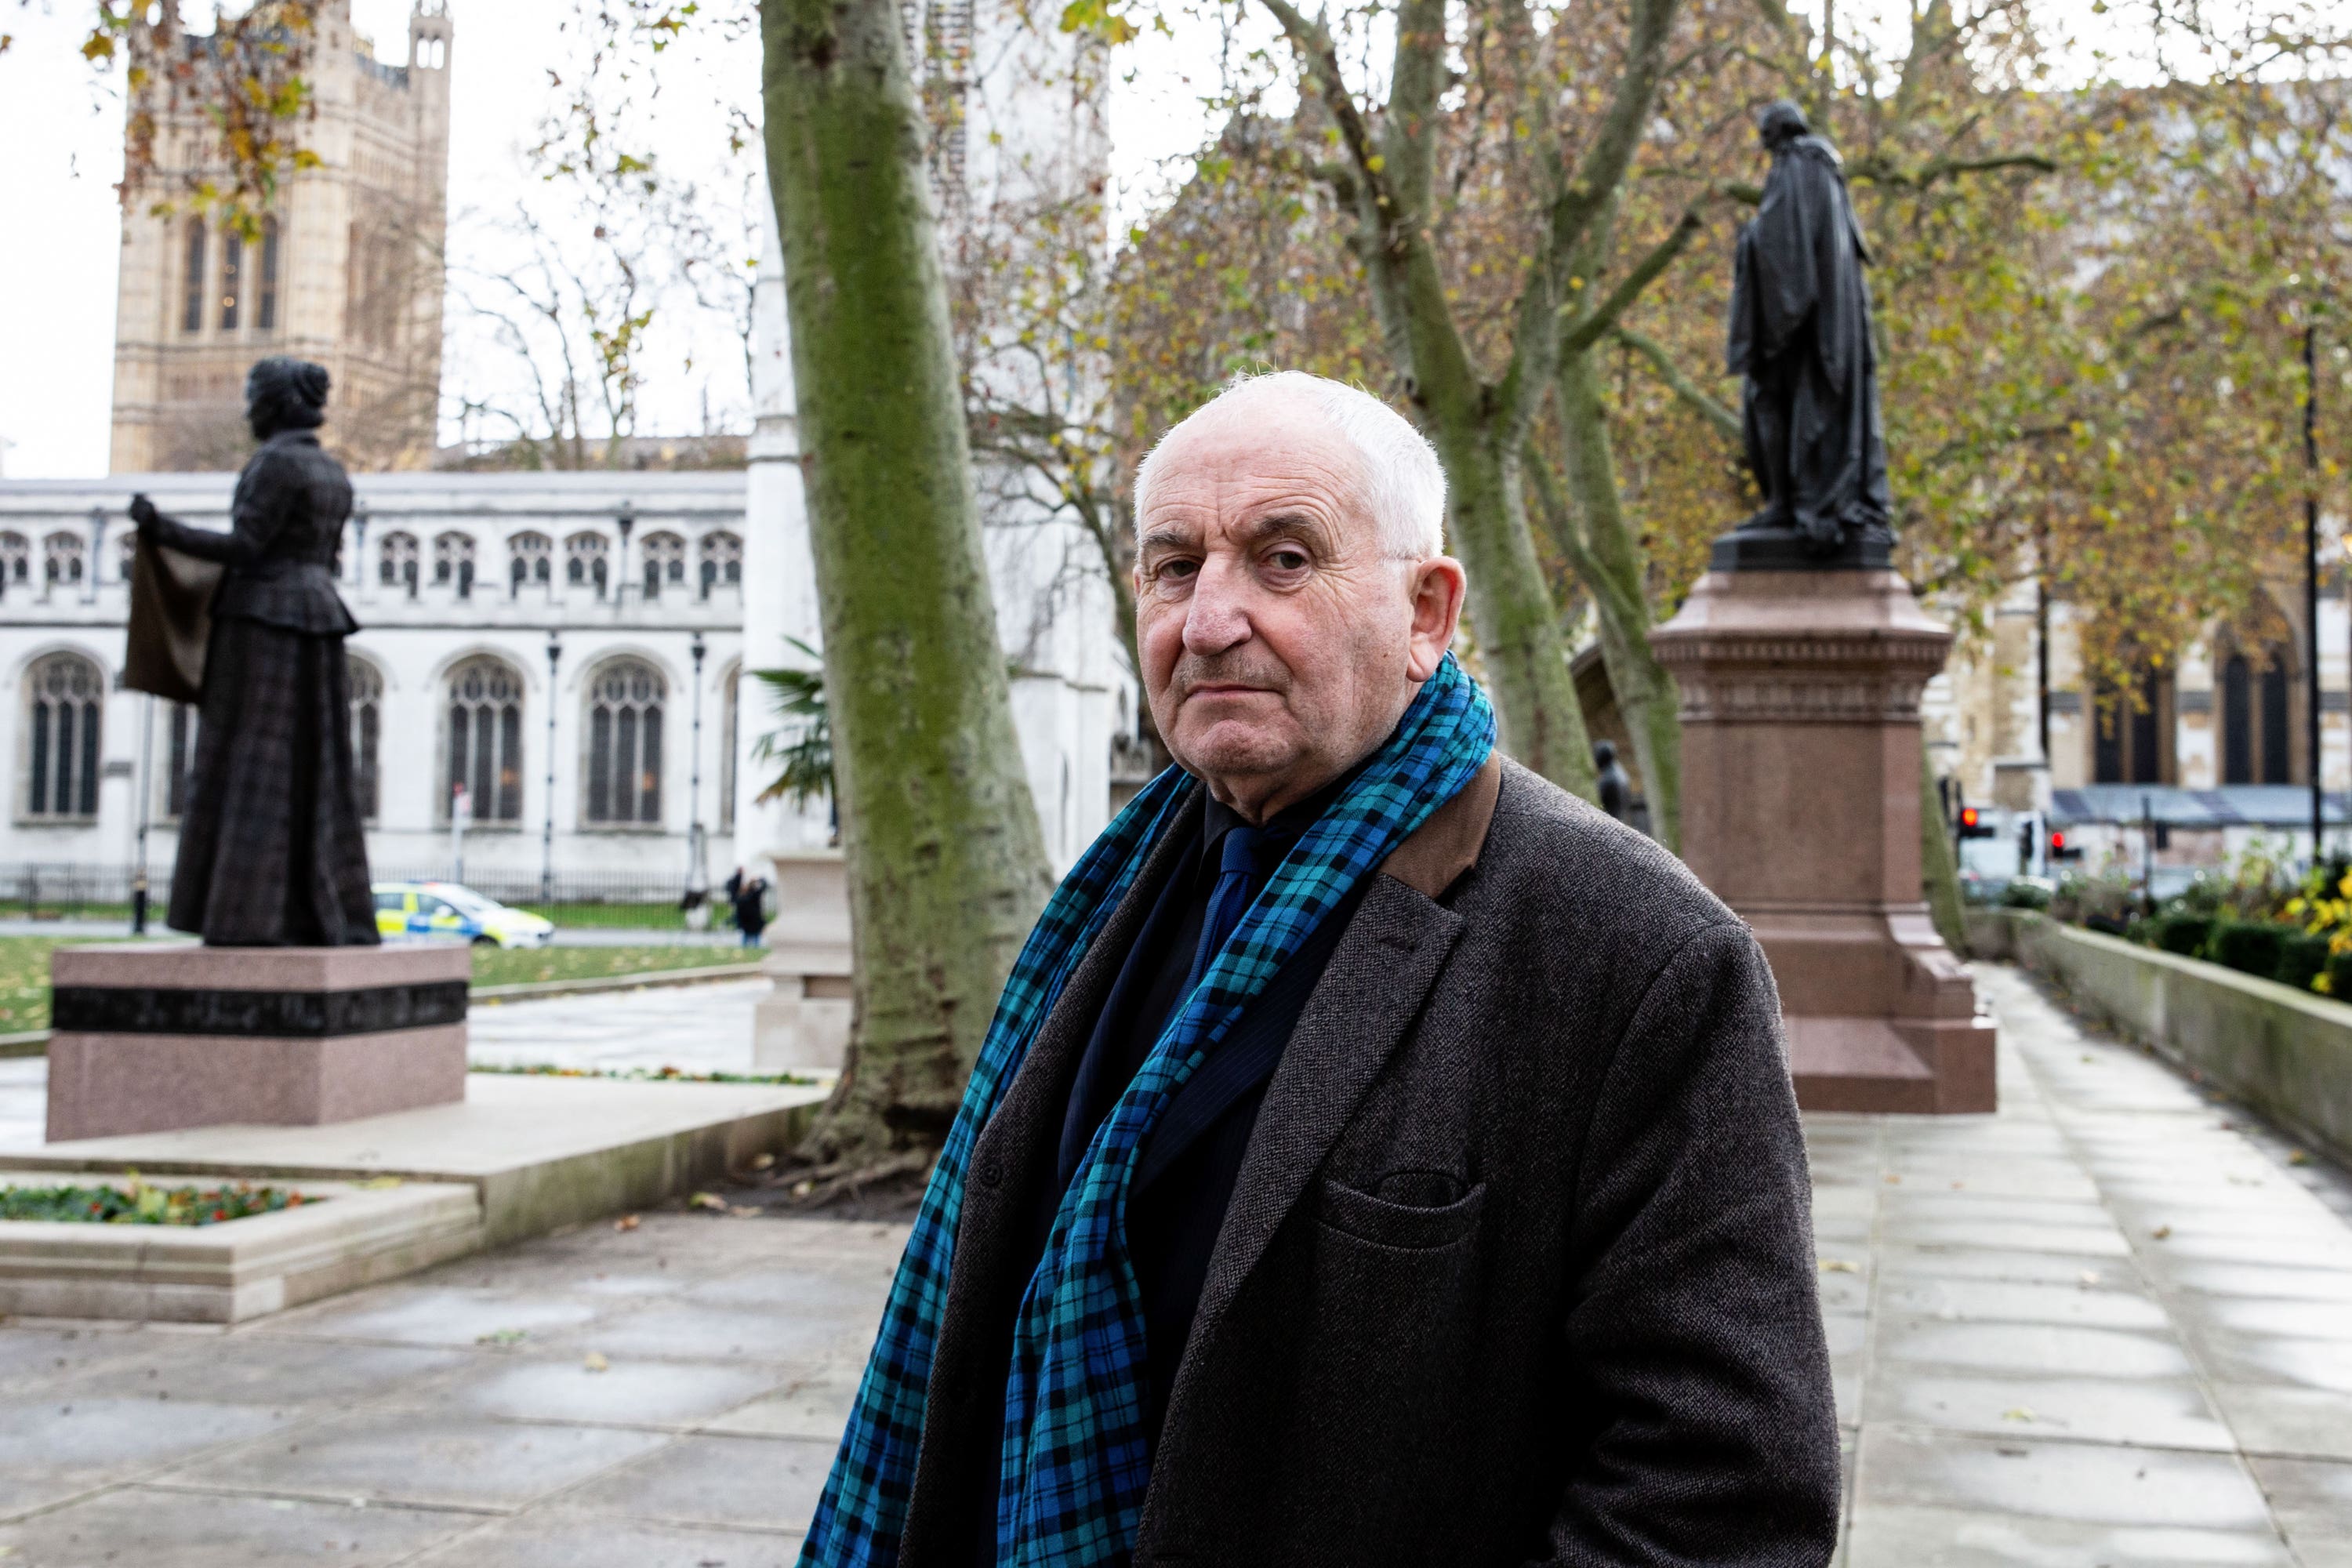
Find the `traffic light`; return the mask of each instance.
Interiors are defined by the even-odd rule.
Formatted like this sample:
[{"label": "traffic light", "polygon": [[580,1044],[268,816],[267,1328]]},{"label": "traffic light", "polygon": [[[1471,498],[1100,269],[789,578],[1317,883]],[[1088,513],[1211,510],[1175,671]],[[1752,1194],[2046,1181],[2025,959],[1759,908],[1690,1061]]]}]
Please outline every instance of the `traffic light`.
[{"label": "traffic light", "polygon": [[2063,831],[2053,831],[2049,837],[2049,858],[2054,862],[2066,862],[2080,861],[2083,851],[2079,846],[2070,846]]},{"label": "traffic light", "polygon": [[1989,838],[1996,836],[1994,827],[1982,820],[1979,807],[1964,806],[1958,816],[1958,837],[1962,839]]}]

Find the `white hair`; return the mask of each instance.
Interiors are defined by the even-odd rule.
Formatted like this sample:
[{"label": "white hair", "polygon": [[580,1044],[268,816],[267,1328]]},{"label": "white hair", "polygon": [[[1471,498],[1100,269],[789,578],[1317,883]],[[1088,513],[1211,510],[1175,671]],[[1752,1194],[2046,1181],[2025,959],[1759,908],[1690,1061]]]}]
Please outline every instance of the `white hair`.
[{"label": "white hair", "polygon": [[1169,441],[1190,425],[1223,407],[1231,412],[1262,401],[1305,405],[1325,419],[1361,458],[1363,490],[1389,555],[1417,561],[1442,554],[1447,481],[1436,451],[1413,426],[1381,401],[1359,388],[1307,373],[1288,371],[1235,377],[1223,392],[1166,431],[1138,468],[1134,484],[1134,509],[1139,531]]}]

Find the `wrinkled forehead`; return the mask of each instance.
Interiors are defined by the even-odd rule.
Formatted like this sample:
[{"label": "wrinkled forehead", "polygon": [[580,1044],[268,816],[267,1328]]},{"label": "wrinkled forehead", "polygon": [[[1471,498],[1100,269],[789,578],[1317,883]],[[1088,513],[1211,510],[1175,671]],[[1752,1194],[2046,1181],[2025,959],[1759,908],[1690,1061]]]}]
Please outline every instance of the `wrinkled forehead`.
[{"label": "wrinkled forehead", "polygon": [[1202,529],[1255,525],[1274,516],[1287,516],[1341,533],[1373,529],[1365,460],[1356,447],[1319,412],[1288,404],[1226,399],[1203,410],[1172,432],[1154,455],[1151,482],[1138,520],[1140,530],[1194,533]]}]

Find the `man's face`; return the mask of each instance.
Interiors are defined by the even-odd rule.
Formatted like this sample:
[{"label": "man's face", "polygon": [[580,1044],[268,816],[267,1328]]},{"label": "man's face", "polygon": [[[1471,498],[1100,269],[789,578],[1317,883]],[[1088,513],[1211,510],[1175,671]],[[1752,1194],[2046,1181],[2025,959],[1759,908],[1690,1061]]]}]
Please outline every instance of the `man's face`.
[{"label": "man's face", "polygon": [[1360,456],[1315,412],[1255,399],[1219,409],[1172,436],[1156,463],[1156,481],[1140,523],[1136,583],[1142,676],[1160,734],[1175,759],[1247,819],[1257,822],[1313,794],[1380,745],[1443,657],[1457,623],[1464,583],[1459,564],[1444,556],[1415,563],[1390,555],[1364,497]]}]

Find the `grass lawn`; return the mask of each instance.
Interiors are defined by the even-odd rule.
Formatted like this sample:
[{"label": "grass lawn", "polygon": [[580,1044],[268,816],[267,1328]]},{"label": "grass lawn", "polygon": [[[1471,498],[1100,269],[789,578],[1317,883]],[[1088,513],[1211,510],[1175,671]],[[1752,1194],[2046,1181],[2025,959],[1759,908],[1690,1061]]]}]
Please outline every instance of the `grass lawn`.
[{"label": "grass lawn", "polygon": [[758,950],[747,951],[737,947],[650,945],[646,946],[514,949],[477,948],[474,952],[474,984],[480,985],[598,978],[656,971],[696,968],[755,962],[761,954]]},{"label": "grass lawn", "polygon": [[[646,946],[499,950],[487,947],[474,952],[474,983],[478,985],[604,977],[656,971],[737,963],[755,960],[760,953],[733,947],[649,945]],[[64,941],[48,937],[0,937],[0,1036],[48,1028],[50,1020],[49,955]]]}]

